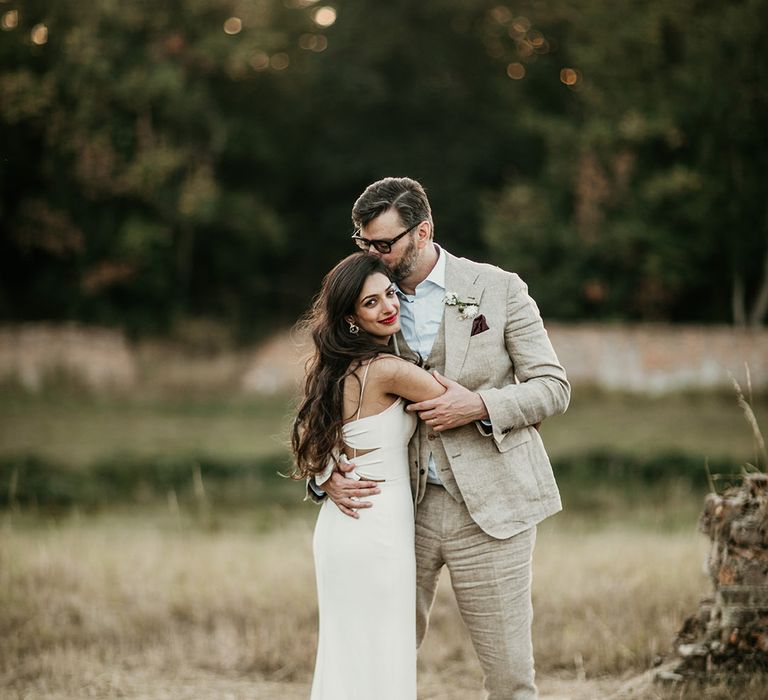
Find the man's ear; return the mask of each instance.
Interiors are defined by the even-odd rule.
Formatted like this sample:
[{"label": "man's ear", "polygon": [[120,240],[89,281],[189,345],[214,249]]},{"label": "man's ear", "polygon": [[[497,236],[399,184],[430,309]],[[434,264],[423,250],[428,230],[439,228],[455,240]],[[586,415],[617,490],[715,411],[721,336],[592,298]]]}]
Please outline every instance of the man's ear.
[{"label": "man's ear", "polygon": [[427,243],[429,243],[432,238],[432,224],[426,220],[421,222],[417,230],[417,234],[420,244],[424,245]]}]

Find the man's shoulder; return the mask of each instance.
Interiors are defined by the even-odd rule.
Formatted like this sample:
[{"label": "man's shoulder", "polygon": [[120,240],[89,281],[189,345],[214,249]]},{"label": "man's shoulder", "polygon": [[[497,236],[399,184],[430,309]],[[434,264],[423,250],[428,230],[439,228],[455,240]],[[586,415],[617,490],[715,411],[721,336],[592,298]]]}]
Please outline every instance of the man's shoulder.
[{"label": "man's shoulder", "polygon": [[488,263],[480,262],[463,257],[453,256],[457,264],[469,272],[472,272],[491,283],[502,284],[512,286],[524,284],[518,274]]}]

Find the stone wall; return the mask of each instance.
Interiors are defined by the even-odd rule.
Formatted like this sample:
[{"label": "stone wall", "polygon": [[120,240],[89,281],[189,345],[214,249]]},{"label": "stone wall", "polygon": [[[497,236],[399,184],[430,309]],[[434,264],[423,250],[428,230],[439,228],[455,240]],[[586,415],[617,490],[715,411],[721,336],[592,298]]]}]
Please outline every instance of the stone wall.
[{"label": "stone wall", "polygon": [[93,390],[124,389],[133,386],[136,380],[136,365],[134,353],[121,332],[103,328],[83,327],[73,324],[59,324],[30,323],[11,327],[0,328],[0,381],[16,383],[31,391],[38,391],[46,384],[59,378],[73,379]]},{"label": "stone wall", "polygon": [[[752,385],[755,391],[768,391],[768,331],[742,331],[724,326],[678,326],[647,324],[620,324],[612,325],[547,323],[551,340],[573,385],[588,385],[611,391],[617,390],[657,395],[679,391],[732,390],[731,374],[744,386],[746,381],[745,365],[749,367]],[[254,352],[253,361],[243,381],[245,390],[268,392],[282,390],[298,381],[303,371],[303,363],[309,351],[308,339],[285,332]]]},{"label": "stone wall", "polygon": [[686,390],[732,389],[729,372],[743,385],[746,378],[745,366],[749,367],[753,389],[768,390],[768,330],[744,331],[724,326],[679,326],[640,324],[597,325],[587,324],[548,324],[551,339],[572,383],[593,385],[605,389],[657,394]]}]

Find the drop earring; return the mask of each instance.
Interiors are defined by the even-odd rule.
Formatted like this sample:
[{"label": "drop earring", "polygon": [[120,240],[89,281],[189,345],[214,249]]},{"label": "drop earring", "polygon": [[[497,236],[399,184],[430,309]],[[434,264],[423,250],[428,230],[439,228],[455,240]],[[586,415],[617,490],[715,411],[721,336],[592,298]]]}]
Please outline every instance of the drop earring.
[{"label": "drop earring", "polygon": [[359,328],[355,323],[351,322],[349,325],[349,332],[354,335],[358,334],[359,332]]}]

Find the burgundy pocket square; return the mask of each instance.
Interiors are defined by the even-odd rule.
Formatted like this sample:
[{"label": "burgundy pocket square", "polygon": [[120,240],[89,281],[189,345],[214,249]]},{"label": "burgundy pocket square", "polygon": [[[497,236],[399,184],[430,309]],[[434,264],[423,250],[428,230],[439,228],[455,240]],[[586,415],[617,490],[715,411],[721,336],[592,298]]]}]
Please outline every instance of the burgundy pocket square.
[{"label": "burgundy pocket square", "polygon": [[473,319],[473,322],[470,337],[474,336],[483,332],[487,331],[489,327],[483,314],[480,314]]}]

